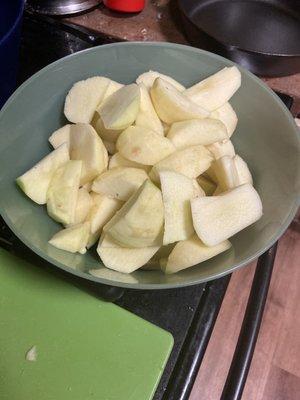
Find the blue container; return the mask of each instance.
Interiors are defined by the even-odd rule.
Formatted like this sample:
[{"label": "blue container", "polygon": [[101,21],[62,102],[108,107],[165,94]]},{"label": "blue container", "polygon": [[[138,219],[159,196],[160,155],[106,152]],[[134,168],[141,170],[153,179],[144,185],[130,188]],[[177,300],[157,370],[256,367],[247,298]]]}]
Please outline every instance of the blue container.
[{"label": "blue container", "polygon": [[18,60],[20,36],[21,23],[24,6],[24,0],[0,0],[0,109],[15,88],[18,64]]}]

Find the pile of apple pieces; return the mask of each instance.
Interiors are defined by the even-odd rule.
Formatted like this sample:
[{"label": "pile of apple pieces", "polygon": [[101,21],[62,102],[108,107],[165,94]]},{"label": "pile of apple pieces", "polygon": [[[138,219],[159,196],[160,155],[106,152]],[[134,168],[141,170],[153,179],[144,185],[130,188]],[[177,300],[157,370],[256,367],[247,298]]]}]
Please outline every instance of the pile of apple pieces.
[{"label": "pile of apple pieces", "polygon": [[[71,123],[54,132],[49,139],[54,150],[30,170],[16,180],[19,186],[31,199],[39,204],[47,204],[48,215],[66,227],[53,236],[49,243],[56,247],[67,251],[84,253],[99,240],[97,251],[106,267],[121,272],[130,273],[147,264],[159,266],[165,273],[173,273],[200,263],[230,248],[229,238],[260,218],[262,214],[262,206],[259,196],[253,186],[251,174],[244,160],[236,154],[230,138],[237,126],[237,116],[228,101],[240,86],[241,78],[239,70],[233,66],[222,70],[187,89],[170,77],[156,72],[150,71],[139,76],[135,84],[125,86],[104,77],[93,77],[75,84],[66,96],[64,114]],[[92,274],[97,275],[97,270],[91,270]]]}]

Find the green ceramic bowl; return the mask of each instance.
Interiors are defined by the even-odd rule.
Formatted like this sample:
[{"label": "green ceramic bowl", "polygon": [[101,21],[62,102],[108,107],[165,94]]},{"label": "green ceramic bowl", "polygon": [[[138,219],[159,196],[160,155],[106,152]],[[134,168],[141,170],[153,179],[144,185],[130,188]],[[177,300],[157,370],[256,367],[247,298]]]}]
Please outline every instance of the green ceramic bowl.
[{"label": "green ceramic bowl", "polygon": [[[129,276],[105,269],[94,250],[84,255],[74,255],[54,248],[47,243],[50,237],[61,228],[47,216],[45,208],[30,201],[16,186],[15,179],[51,150],[47,140],[51,132],[66,122],[62,112],[65,96],[74,82],[95,75],[104,75],[123,83],[133,83],[139,74],[151,69],[170,75],[187,87],[226,66],[231,66],[232,62],[213,54],[186,46],[163,43],[120,43],[93,48],[64,58],[48,66],[29,79],[13,94],[0,113],[0,211],[7,224],[22,241],[36,253],[51,263],[73,274],[102,283],[126,287],[149,289],[171,288],[199,283],[225,275],[255,259],[278,239],[289,225],[297,209],[299,197],[299,171],[300,155],[299,132],[289,112],[278,97],[257,78],[242,68],[242,86],[231,102],[239,117],[238,127],[232,138],[237,152],[248,162],[254,178],[254,184],[262,199],[264,210],[263,216],[258,222],[239,233],[231,239],[233,246],[231,250],[211,260],[176,274],[167,276],[158,271],[137,271]],[[101,278],[95,278],[86,271],[101,268]]]}]

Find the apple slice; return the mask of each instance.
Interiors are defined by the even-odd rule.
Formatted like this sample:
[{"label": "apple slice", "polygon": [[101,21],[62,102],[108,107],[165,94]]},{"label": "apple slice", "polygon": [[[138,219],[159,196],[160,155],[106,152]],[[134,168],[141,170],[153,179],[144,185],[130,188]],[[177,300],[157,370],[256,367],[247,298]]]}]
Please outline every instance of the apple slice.
[{"label": "apple slice", "polygon": [[159,246],[155,246],[143,248],[127,248],[119,246],[114,240],[109,237],[110,236],[106,234],[101,237],[97,250],[97,251],[102,261],[106,267],[123,273],[130,273],[136,270],[148,262],[155,253],[159,250]]},{"label": "apple slice", "polygon": [[150,129],[138,126],[132,126],[123,131],[119,137],[116,145],[118,150],[122,156],[132,161],[142,164],[149,165],[153,165],[173,153],[176,149],[170,140]]},{"label": "apple slice", "polygon": [[90,181],[80,187],[85,189],[89,192],[91,192],[93,181]]},{"label": "apple slice", "polygon": [[70,129],[72,125],[73,124],[67,124],[62,127],[58,129],[52,133],[48,140],[54,149],[58,148],[58,147],[64,143],[66,143],[69,149],[70,139]]},{"label": "apple slice", "polygon": [[202,175],[200,175],[197,179],[198,182],[201,187],[204,191],[207,196],[209,196],[213,195],[217,187],[215,183],[213,181]]},{"label": "apple slice", "polygon": [[143,83],[139,84],[141,97],[140,108],[137,116],[135,121],[135,125],[147,128],[154,131],[164,137],[164,131],[162,123],[158,117],[156,112],[153,106],[149,93],[147,89]]},{"label": "apple slice", "polygon": [[90,222],[90,235],[87,247],[90,248],[99,238],[101,234],[103,226],[105,225],[122,206],[124,203],[118,200],[110,198],[106,196],[98,194],[92,192],[90,196],[92,200],[92,206],[86,220]]},{"label": "apple slice", "polygon": [[195,197],[195,189],[193,184],[193,180],[183,175],[173,171],[161,171],[159,174],[163,199],[165,224],[164,225],[163,245],[165,245],[189,238],[194,232],[191,211],[190,200]]},{"label": "apple slice", "polygon": [[171,77],[155,71],[149,71],[147,72],[142,74],[137,78],[136,83],[139,84],[144,84],[149,92],[153,85],[156,78],[161,78],[170,83],[179,91],[181,92],[185,90],[185,87]]},{"label": "apple slice", "polygon": [[206,110],[199,106],[179,91],[170,83],[160,78],[157,78],[152,87],[150,92],[154,107],[160,119],[166,123],[171,124],[175,122],[199,118],[200,119],[208,117],[209,114]]},{"label": "apple slice", "polygon": [[108,78],[103,77],[99,76],[95,76],[79,82],[75,83],[69,92],[65,100],[64,113],[66,117],[70,122],[77,123],[90,123],[92,119],[97,107],[102,100],[109,85],[110,81]]},{"label": "apple slice", "polygon": [[110,235],[116,242],[125,247],[144,247],[160,245],[164,219],[164,212],[161,192],[150,180],[146,180],[142,186],[138,190],[125,204],[105,226],[104,231]]},{"label": "apple slice", "polygon": [[217,177],[218,185],[222,192],[231,189],[239,185],[239,179],[237,170],[234,162],[232,158],[228,156],[224,156],[215,161],[212,165],[214,171]]},{"label": "apple slice", "polygon": [[73,160],[82,160],[82,171],[80,183],[82,185],[92,180],[107,168],[108,162],[108,156],[107,151],[102,141],[92,126],[88,124],[76,124],[71,127],[70,136],[70,158]]},{"label": "apple slice", "polygon": [[209,168],[213,159],[209,151],[205,147],[201,145],[192,146],[185,149],[179,150],[154,165],[149,175],[152,180],[159,183],[159,172],[163,170],[171,170],[182,174],[190,178],[195,178],[201,174]]},{"label": "apple slice", "polygon": [[258,220],[262,215],[262,205],[260,197],[251,184],[244,184],[224,193],[220,196],[204,197],[195,198],[191,201],[193,224],[199,238],[208,246],[214,246],[222,242]]},{"label": "apple slice", "polygon": [[58,168],[64,164],[69,160],[69,152],[68,147],[66,143],[64,143],[41,160],[33,167],[22,175],[16,179],[16,182],[23,192],[32,200],[38,204],[45,204],[47,200],[47,193],[49,186],[51,180],[53,175]]},{"label": "apple slice", "polygon": [[180,242],[176,244],[174,248],[168,257],[165,263],[162,263],[162,267],[163,271],[167,274],[171,274],[193,266],[203,262],[227,250],[231,247],[231,243],[227,240],[222,242],[217,245],[209,247],[204,244],[197,236],[198,235],[194,235],[186,240]]},{"label": "apple slice", "polygon": [[143,169],[147,173],[150,171],[151,167],[152,166],[143,165],[127,159],[122,156],[119,152],[117,152],[110,158],[109,165],[109,169],[115,168],[118,167],[129,167]]},{"label": "apple slice", "polygon": [[87,190],[85,190],[87,189],[83,187],[79,189],[78,193],[76,206],[75,211],[74,223],[70,225],[76,225],[82,223],[86,220],[87,216],[89,213],[93,203],[92,200],[91,196]]},{"label": "apple slice", "polygon": [[89,236],[89,232],[90,226],[88,222],[75,225],[62,230],[57,233],[49,240],[49,244],[59,249],[67,251],[74,253],[78,252],[82,254],[86,253],[86,247]]},{"label": "apple slice", "polygon": [[225,140],[221,142],[217,142],[212,144],[207,147],[209,150],[213,155],[216,160],[224,156],[234,157],[235,153],[235,150],[233,145],[231,141],[229,140]]},{"label": "apple slice", "polygon": [[108,129],[105,127],[103,122],[101,118],[97,112],[94,120],[93,125],[98,134],[102,139],[103,140],[109,141],[115,143],[123,129]]},{"label": "apple slice", "polygon": [[82,161],[70,160],[55,171],[50,183],[47,194],[47,211],[50,217],[59,222],[65,225],[73,224],[75,220],[75,213],[82,165]]},{"label": "apple slice", "polygon": [[102,99],[102,103],[104,101],[111,95],[123,87],[124,87],[124,85],[118,82],[111,80],[110,80],[109,84]]},{"label": "apple slice", "polygon": [[177,122],[172,124],[170,130],[168,131],[167,138],[170,139],[176,148],[180,149],[196,145],[209,145],[213,143],[228,139],[226,127],[222,122],[215,119],[206,118],[201,120],[197,119],[190,120],[186,121]]},{"label": "apple slice", "polygon": [[198,179],[192,179],[192,182],[194,190],[194,197],[203,196],[207,195],[205,193],[205,192],[199,184],[197,180]]},{"label": "apple slice", "polygon": [[241,84],[241,76],[240,72],[236,66],[231,67],[226,67],[184,91],[184,95],[200,106],[209,111],[213,111],[224,105],[233,95],[239,88]]},{"label": "apple slice", "polygon": [[233,161],[235,165],[238,177],[238,181],[239,185],[241,185],[247,183],[253,184],[253,181],[252,176],[247,164],[239,155],[236,155],[233,157]]},{"label": "apple slice", "polygon": [[115,92],[106,99],[100,106],[97,111],[100,116],[105,128],[114,130],[125,129],[129,126],[132,125],[136,118],[139,111],[140,103],[140,91],[139,87],[135,84],[131,84],[123,87]]},{"label": "apple slice", "polygon": [[124,167],[118,167],[107,171],[100,175],[93,183],[92,190],[97,193],[113,198],[120,200],[127,201],[132,194],[139,188],[148,177],[145,171],[141,169],[136,168]]},{"label": "apple slice", "polygon": [[227,129],[227,133],[228,137],[231,137],[235,130],[238,122],[238,119],[236,114],[229,102],[228,102],[223,105],[215,110],[210,114],[210,118],[214,118],[221,121],[226,127]]}]

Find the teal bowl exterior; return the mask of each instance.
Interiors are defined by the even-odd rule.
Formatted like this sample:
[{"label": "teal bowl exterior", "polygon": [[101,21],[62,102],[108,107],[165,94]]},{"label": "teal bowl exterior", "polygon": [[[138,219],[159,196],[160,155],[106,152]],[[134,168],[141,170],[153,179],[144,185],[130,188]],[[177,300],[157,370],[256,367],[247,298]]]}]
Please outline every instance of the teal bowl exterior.
[{"label": "teal bowl exterior", "polygon": [[[281,101],[261,80],[242,68],[242,85],[231,101],[239,118],[238,126],[232,138],[237,152],[248,162],[254,178],[254,184],[262,199],[264,211],[263,216],[259,221],[231,238],[232,249],[208,261],[173,275],[165,275],[159,271],[137,271],[130,275],[121,274],[104,268],[94,249],[84,255],[68,253],[57,249],[48,244],[49,238],[61,227],[48,217],[45,208],[30,201],[16,186],[15,179],[50,151],[48,136],[56,129],[66,123],[63,110],[65,96],[74,82],[95,75],[104,75],[125,84],[133,82],[139,74],[151,69],[170,75],[187,87],[224,67],[234,65],[231,61],[211,53],[190,47],[167,43],[118,43],[93,48],[69,56],[49,65],[30,78],[11,96],[0,113],[0,212],[6,222],[16,235],[37,254],[59,268],[84,278],[110,285],[140,289],[154,289],[173,288],[195,284],[223,276],[251,262],[271,246],[284,232],[292,220],[299,204],[300,151],[299,132],[290,113]],[[101,277],[92,277],[87,270],[100,268]]]}]

